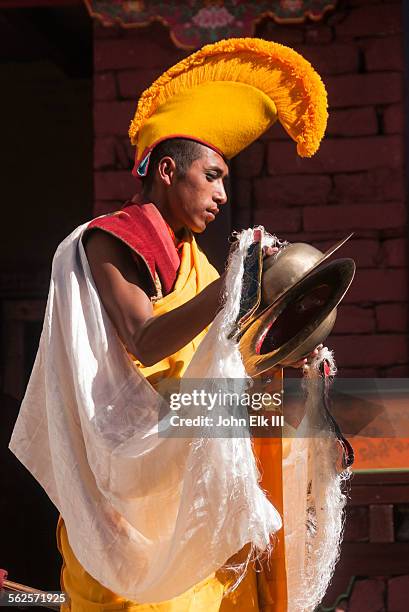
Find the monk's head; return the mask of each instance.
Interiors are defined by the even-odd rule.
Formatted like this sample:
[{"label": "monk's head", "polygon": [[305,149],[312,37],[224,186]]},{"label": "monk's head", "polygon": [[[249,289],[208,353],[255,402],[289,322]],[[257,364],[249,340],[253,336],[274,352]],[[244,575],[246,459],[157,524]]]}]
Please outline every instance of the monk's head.
[{"label": "monk's head", "polygon": [[185,227],[196,233],[202,233],[208,224],[214,220],[219,211],[220,206],[226,203],[227,199],[224,182],[228,174],[228,167],[225,160],[219,153],[208,147],[195,141],[181,138],[174,138],[159,143],[153,150],[150,158],[147,176],[143,180],[143,194],[145,199],[151,201],[159,208],[165,219],[175,232]]}]

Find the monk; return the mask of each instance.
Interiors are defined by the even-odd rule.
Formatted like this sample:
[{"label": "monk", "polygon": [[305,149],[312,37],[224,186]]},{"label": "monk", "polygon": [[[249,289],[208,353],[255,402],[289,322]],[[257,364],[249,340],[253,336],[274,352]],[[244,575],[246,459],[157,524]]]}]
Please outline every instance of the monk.
[{"label": "monk", "polygon": [[[219,307],[224,282],[200,251],[199,271],[207,275],[207,284],[195,297],[159,315],[155,314],[161,307],[161,300],[152,302],[152,290],[149,270],[144,261],[142,253],[138,255],[122,238],[120,233],[113,235],[112,230],[105,231],[105,222],[97,221],[91,224],[83,239],[92,274],[102,302],[113,322],[121,339],[137,365],[153,384],[162,376],[181,376],[189,360],[176,372],[171,362],[181,361],[174,356],[186,352],[190,344],[189,354],[193,356],[195,340],[212,321]],[[175,249],[189,245],[189,251],[199,251],[192,233],[202,233],[227,202],[225,184],[229,170],[225,159],[212,149],[194,141],[185,139],[172,139],[163,142],[154,149],[150,163],[150,170],[143,182],[142,196],[136,196],[131,204],[122,209],[132,215],[132,209],[142,209],[153,202],[163,218],[165,230],[164,241],[173,238]],[[209,612],[221,610],[225,612],[239,605],[243,611],[259,611],[256,576],[252,570],[235,591],[222,597],[232,579],[221,572],[193,590],[171,601],[151,605],[127,602],[101,585],[82,569],[70,549],[64,523],[60,520],[58,531],[60,547],[65,563],[62,574],[63,585],[71,597],[71,611],[123,609],[109,607],[119,605],[136,611],[155,610],[166,612],[188,610],[194,596],[198,610]],[[300,368],[307,363],[307,358],[293,365]],[[273,254],[274,248],[266,250],[266,255]],[[244,557],[244,550],[238,558]]]},{"label": "monk", "polygon": [[[224,282],[196,244],[193,233],[202,233],[228,201],[224,184],[229,172],[227,162],[265,132],[278,118],[296,143],[299,156],[311,156],[317,151],[325,130],[327,116],[325,87],[309,63],[288,47],[256,39],[232,39],[207,46],[170,69],[142,94],[129,133],[136,150],[134,173],[143,183],[142,194],[126,204],[120,211],[94,220],[83,231],[82,242],[99,297],[123,344],[139,370],[154,387],[166,378],[181,378],[220,306]],[[260,580],[251,566],[236,589],[231,589],[234,579],[229,572],[221,569],[170,601],[138,604],[112,592],[91,576],[75,557],[69,542],[70,536],[61,517],[57,531],[59,547],[63,557],[62,588],[69,594],[70,602],[64,609],[76,612],[123,610],[169,612],[228,612],[233,609],[248,612],[287,612],[285,556],[282,533],[275,544],[274,554]],[[265,464],[261,486],[272,504],[282,516],[281,443],[279,439],[274,449],[262,445],[258,456]],[[24,454],[24,462],[47,487],[48,481],[33,464],[32,454]],[[246,546],[225,562],[238,563],[247,560]],[[27,447],[25,429],[14,445]],[[26,411],[20,422],[20,431],[33,414]],[[48,465],[44,461],[42,471],[48,473]],[[294,366],[306,365],[303,360]]]}]

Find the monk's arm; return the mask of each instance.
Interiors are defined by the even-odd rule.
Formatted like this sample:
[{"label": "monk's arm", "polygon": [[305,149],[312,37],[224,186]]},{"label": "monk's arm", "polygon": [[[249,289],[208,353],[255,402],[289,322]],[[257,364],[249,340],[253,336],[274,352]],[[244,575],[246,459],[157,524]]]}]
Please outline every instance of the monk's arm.
[{"label": "monk's arm", "polygon": [[94,230],[89,235],[85,243],[85,247],[92,274],[102,302],[125,346],[140,362],[147,366],[152,365],[182,348],[203,330],[214,318],[220,304],[220,295],[223,288],[223,278],[217,279],[191,300],[167,313],[159,316],[154,316],[151,302],[144,290],[143,274],[136,264],[128,247],[115,238],[102,231]]}]

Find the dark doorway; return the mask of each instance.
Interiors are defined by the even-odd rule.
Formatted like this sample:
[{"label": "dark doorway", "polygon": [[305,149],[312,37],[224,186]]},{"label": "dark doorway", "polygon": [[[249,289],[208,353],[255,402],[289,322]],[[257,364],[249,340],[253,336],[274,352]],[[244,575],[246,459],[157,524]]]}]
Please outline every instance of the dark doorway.
[{"label": "dark doorway", "polygon": [[0,504],[0,521],[3,528],[0,546],[0,567],[7,569],[11,580],[46,590],[58,589],[61,561],[55,543],[56,510],[40,486],[8,450],[7,446],[36,352],[41,329],[52,257],[59,242],[77,226],[91,218],[93,196],[92,143],[92,22],[81,2],[0,2],[0,68],[2,87],[1,113],[3,120],[0,160],[2,171],[2,238],[0,242],[0,335],[1,345],[0,463],[2,489]]}]

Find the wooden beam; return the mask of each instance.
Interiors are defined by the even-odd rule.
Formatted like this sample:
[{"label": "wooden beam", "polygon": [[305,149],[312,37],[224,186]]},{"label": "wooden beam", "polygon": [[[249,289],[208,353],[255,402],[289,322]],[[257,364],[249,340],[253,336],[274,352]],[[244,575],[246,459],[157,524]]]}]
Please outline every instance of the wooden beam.
[{"label": "wooden beam", "polygon": [[388,504],[404,504],[408,502],[409,488],[407,484],[403,485],[395,485],[361,486],[355,486],[351,487],[350,499],[348,503],[353,506]]},{"label": "wooden beam", "polygon": [[352,487],[365,485],[378,487],[382,485],[409,485],[409,471],[378,471],[376,470],[371,472],[358,472],[354,473],[351,482]]}]

